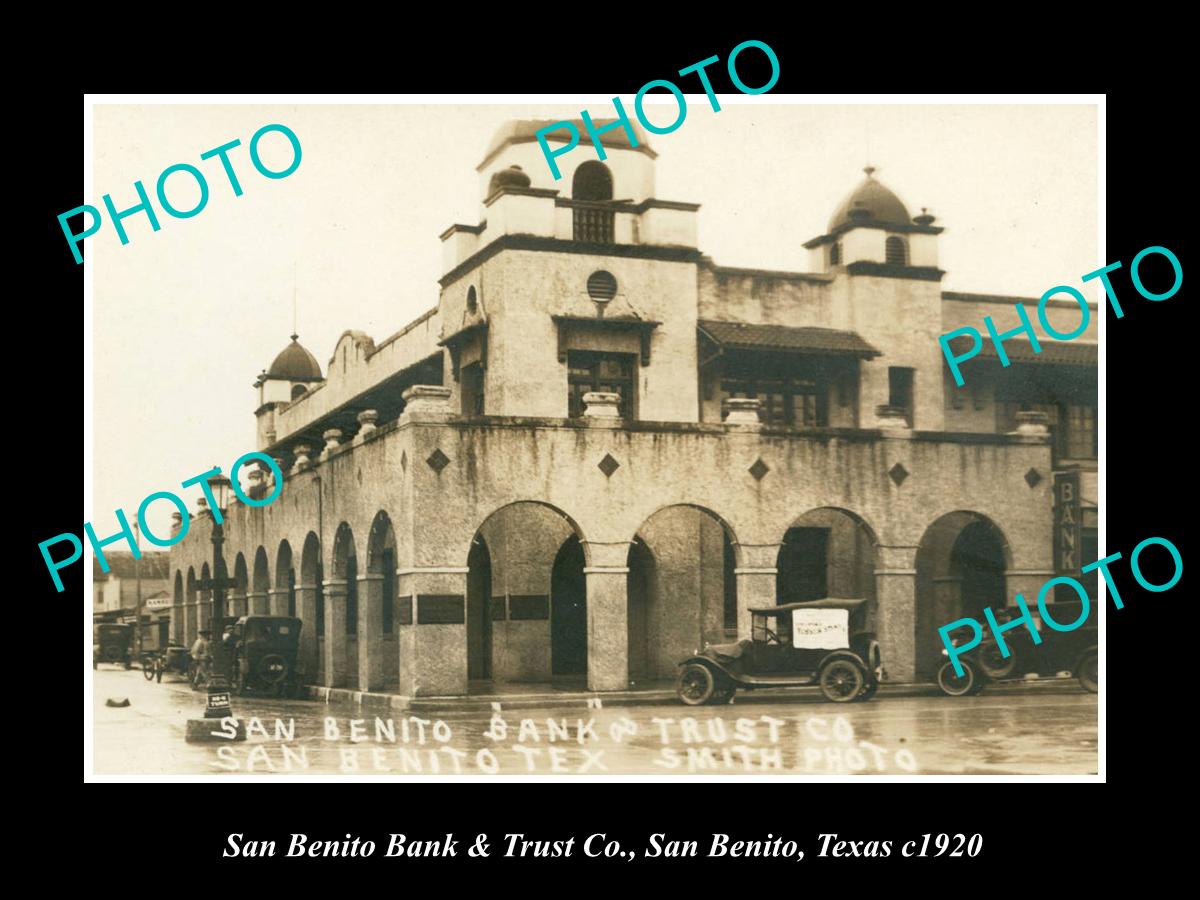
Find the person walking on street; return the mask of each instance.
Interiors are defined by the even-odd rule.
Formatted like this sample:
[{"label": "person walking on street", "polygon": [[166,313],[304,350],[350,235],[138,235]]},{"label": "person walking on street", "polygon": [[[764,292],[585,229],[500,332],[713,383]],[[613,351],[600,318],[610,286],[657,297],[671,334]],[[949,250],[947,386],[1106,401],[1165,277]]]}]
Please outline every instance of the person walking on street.
[{"label": "person walking on street", "polygon": [[211,655],[209,645],[210,630],[201,630],[190,651],[193,665],[193,675],[192,682],[194,686],[200,684],[201,675],[206,684],[210,679],[210,663]]}]

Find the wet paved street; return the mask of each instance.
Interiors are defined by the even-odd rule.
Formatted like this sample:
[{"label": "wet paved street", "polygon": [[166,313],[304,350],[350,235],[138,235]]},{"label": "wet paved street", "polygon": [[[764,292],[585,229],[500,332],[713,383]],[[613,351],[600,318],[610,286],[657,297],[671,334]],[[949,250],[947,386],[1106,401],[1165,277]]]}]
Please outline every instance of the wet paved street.
[{"label": "wet paved street", "polygon": [[[593,709],[576,699],[540,709],[484,710],[447,707],[442,713],[359,711],[349,705],[234,697],[234,711],[249,724],[247,742],[185,743],[185,720],[202,716],[205,697],[169,675],[163,684],[145,681],[140,671],[104,667],[94,672],[94,757],[96,774],[314,773],[487,775],[889,774],[1089,774],[1097,772],[1097,696],[1083,692],[1073,680],[1034,685],[993,686],[976,698],[881,696],[865,704],[834,704],[807,699],[739,695],[733,705],[692,708],[675,703]],[[108,697],[129,697],[129,708],[106,707]]]}]

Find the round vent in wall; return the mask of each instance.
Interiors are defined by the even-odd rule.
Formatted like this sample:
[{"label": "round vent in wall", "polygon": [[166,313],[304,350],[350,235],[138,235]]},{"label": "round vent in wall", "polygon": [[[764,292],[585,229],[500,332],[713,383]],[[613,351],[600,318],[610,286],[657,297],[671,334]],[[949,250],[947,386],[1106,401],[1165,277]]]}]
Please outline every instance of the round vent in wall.
[{"label": "round vent in wall", "polygon": [[617,283],[615,277],[607,271],[599,270],[590,275],[587,281],[587,290],[590,297],[597,302],[608,302],[616,295]]}]

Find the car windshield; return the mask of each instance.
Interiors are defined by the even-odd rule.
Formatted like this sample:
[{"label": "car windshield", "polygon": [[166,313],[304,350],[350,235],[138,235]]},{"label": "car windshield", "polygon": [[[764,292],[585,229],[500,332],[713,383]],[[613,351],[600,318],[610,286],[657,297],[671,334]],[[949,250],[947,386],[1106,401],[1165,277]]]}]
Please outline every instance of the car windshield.
[{"label": "car windshield", "polygon": [[752,617],[752,640],[759,642],[773,644],[790,644],[790,629],[783,615],[775,617],[755,613]]}]

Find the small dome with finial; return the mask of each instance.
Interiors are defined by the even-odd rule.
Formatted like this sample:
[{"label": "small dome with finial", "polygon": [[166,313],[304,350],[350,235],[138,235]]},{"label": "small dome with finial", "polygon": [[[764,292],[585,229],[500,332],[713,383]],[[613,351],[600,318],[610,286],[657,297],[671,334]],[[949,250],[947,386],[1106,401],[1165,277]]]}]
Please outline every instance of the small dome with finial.
[{"label": "small dome with finial", "polygon": [[266,374],[266,378],[296,381],[318,381],[323,380],[319,363],[313,355],[302,345],[298,343],[298,334],[291,334],[292,343],[277,355]]},{"label": "small dome with finial", "polygon": [[831,232],[840,226],[853,222],[869,221],[890,224],[905,225],[911,222],[907,208],[897,196],[873,177],[877,169],[873,166],[867,165],[863,170],[867,177],[846,199],[833,214],[827,230]]},{"label": "small dome with finial", "polygon": [[496,172],[491,176],[488,192],[489,196],[500,189],[509,187],[526,188],[531,187],[531,179],[518,165],[512,165],[505,169]]}]

